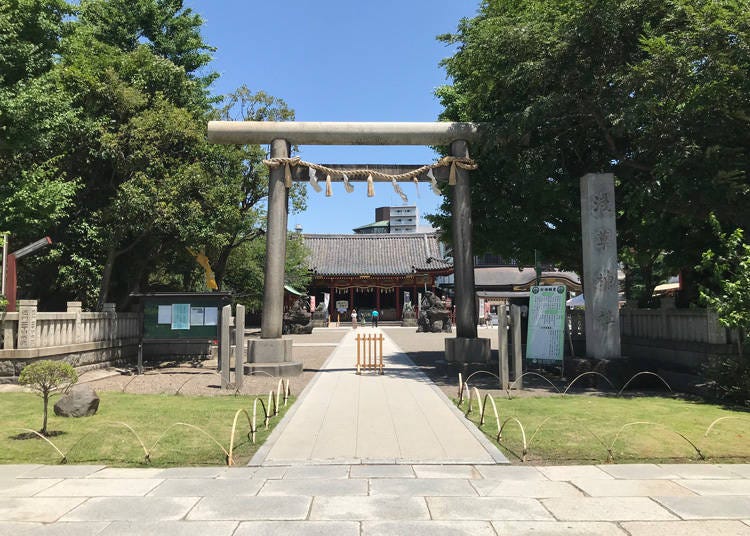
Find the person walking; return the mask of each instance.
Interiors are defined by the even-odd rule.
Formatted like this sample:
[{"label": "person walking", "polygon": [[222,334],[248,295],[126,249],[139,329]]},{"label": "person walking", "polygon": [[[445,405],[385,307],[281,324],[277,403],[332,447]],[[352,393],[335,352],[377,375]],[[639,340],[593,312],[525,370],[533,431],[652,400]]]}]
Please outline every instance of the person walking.
[{"label": "person walking", "polygon": [[372,320],[372,327],[378,327],[378,325],[379,313],[377,309],[373,309],[371,316]]},{"label": "person walking", "polygon": [[357,313],[356,309],[353,308],[351,312],[352,328],[353,329],[357,329]]}]

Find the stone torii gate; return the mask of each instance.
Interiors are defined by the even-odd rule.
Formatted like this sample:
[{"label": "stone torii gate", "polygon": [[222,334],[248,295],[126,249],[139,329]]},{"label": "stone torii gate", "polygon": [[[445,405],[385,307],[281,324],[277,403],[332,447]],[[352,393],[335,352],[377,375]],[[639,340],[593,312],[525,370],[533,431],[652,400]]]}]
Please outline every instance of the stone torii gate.
[{"label": "stone torii gate", "polygon": [[[451,156],[460,159],[469,159],[468,143],[479,139],[479,125],[472,123],[438,122],[346,122],[243,122],[213,121],[208,124],[208,142],[224,144],[271,144],[271,160],[290,158],[290,145],[449,145]],[[284,272],[288,215],[288,180],[308,180],[300,168],[281,165],[271,168],[269,183],[266,257],[261,340],[252,341],[249,353],[257,361],[291,361],[291,340],[282,340]],[[455,185],[451,187],[452,194],[456,321],[456,338],[446,339],[446,359],[450,361],[490,361],[490,340],[477,337],[471,228],[470,181],[468,171],[458,166],[453,166],[450,173],[455,178]],[[442,179],[448,176],[448,169],[435,169],[435,178]],[[352,176],[350,181],[363,181],[361,177]],[[403,172],[404,167],[394,166]],[[332,179],[342,181],[340,176]],[[382,166],[370,166],[374,169]]]}]

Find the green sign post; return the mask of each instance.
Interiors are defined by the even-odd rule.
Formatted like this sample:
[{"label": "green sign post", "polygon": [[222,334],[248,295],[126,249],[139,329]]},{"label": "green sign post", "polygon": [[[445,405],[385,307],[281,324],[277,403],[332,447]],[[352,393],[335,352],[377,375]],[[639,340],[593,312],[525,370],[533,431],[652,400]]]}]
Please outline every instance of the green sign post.
[{"label": "green sign post", "polygon": [[559,363],[563,361],[565,318],[566,287],[561,285],[551,286],[532,286],[530,296],[527,339],[526,359],[537,363],[548,364]]}]

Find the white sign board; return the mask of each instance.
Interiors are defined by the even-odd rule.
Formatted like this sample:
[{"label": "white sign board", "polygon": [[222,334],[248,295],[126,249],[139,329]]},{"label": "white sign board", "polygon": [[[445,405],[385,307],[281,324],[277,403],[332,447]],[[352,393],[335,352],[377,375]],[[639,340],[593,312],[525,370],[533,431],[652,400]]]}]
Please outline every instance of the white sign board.
[{"label": "white sign board", "polygon": [[349,306],[348,304],[349,304],[348,300],[337,300],[335,303],[335,307],[337,311],[342,312],[344,312],[348,310]]},{"label": "white sign board", "polygon": [[526,359],[541,363],[555,363],[563,361],[565,314],[566,287],[562,285],[554,285],[552,286],[532,286],[530,295],[527,338]]}]

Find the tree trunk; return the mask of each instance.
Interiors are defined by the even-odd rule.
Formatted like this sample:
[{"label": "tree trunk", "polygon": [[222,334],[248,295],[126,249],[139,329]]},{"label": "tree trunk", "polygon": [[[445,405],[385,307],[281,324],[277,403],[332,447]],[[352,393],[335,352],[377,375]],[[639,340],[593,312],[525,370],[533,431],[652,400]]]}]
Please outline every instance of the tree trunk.
[{"label": "tree trunk", "polygon": [[117,255],[114,244],[111,244],[108,250],[107,259],[104,266],[100,288],[99,297],[97,305],[97,310],[100,311],[103,309],[103,304],[107,301],[110,282],[113,269]]},{"label": "tree trunk", "polygon": [[43,436],[47,436],[48,409],[49,393],[45,391],[43,394],[44,411],[43,416],[43,425],[40,432]]}]

